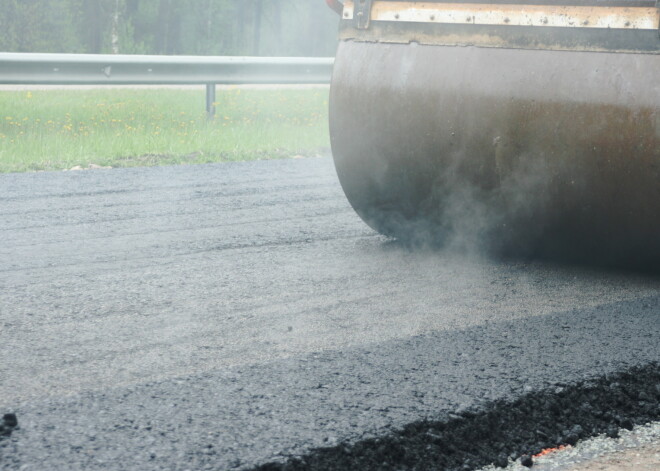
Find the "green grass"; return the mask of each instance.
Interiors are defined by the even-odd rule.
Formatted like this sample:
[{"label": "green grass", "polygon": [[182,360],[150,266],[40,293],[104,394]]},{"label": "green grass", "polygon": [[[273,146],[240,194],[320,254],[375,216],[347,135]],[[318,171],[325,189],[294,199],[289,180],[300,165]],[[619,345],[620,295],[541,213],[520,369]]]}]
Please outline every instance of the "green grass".
[{"label": "green grass", "polygon": [[289,89],[237,89],[217,90],[217,117],[209,122],[204,111],[204,92],[193,90],[113,89],[0,92],[0,172],[14,172],[69,169],[76,166],[87,167],[91,165],[119,167],[212,162],[289,157],[300,155],[314,155],[329,147],[327,108],[328,91],[324,89],[293,90]]}]

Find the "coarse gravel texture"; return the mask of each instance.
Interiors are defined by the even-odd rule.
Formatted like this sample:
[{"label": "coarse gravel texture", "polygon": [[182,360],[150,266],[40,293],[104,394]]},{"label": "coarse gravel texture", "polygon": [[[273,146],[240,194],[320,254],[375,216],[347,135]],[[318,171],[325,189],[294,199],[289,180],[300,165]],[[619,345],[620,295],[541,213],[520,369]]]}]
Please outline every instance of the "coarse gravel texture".
[{"label": "coarse gravel texture", "polygon": [[[628,395],[609,408],[610,417],[594,415],[584,423],[619,427],[646,420],[653,405],[660,358],[660,278],[654,274],[611,271],[530,261],[490,260],[439,251],[407,249],[372,232],[355,216],[342,193],[329,158],[191,166],[52,173],[0,175],[0,412],[16,412],[19,423],[11,435],[0,440],[0,470],[77,469],[203,470],[246,469],[294,463],[297,457],[319,457],[319,449],[345,449],[397,436],[422,424],[441,424],[499,411],[505,405],[542,397],[549,408],[562,397],[558,389],[588,396],[590,387],[599,383],[593,394],[615,392]],[[549,441],[598,432],[565,417]],[[522,453],[526,437],[521,428],[510,441],[513,455]],[[612,385],[640,380],[636,399]],[[585,414],[598,412],[604,403],[597,394],[585,408]],[[513,406],[512,413],[538,412]]]},{"label": "coarse gravel texture", "polygon": [[629,470],[640,471],[657,471],[660,467],[660,441],[654,444],[642,446],[634,449],[629,449],[619,453],[614,453],[607,455],[592,462],[570,468],[570,471],[625,471]]},{"label": "coarse gravel texture", "polygon": [[[618,435],[614,438],[604,433],[594,438],[582,440],[575,445],[567,445],[558,449],[547,450],[543,456],[534,456],[534,471],[614,471],[631,469],[642,471],[654,471],[660,468],[660,422],[653,422],[649,424],[636,426],[631,430],[623,428],[618,431]],[[524,471],[528,468],[523,466],[519,460],[510,460],[505,471]],[[478,471],[498,471],[502,469],[490,464]]]}]

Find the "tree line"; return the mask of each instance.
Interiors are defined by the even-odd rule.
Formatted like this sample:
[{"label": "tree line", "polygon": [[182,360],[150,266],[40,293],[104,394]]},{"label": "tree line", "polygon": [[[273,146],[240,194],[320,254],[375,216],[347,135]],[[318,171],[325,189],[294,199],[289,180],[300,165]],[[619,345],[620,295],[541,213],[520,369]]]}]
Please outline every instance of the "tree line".
[{"label": "tree line", "polygon": [[324,0],[2,0],[0,4],[0,51],[9,52],[107,53],[122,54],[312,56],[334,55],[339,17],[325,5]]}]

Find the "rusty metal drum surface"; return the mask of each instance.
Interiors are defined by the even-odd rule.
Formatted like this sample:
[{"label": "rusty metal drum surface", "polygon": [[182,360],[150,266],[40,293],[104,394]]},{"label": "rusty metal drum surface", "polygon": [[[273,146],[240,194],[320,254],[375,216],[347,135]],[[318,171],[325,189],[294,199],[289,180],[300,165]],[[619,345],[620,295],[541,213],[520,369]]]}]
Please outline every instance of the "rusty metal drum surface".
[{"label": "rusty metal drum surface", "polygon": [[601,50],[582,50],[430,44],[419,41],[384,41],[351,37],[342,39],[337,54],[330,98],[331,141],[337,172],[346,195],[358,214],[373,228],[385,234],[420,243],[456,245],[492,253],[550,257],[622,265],[660,266],[660,55],[654,51],[642,53]]}]

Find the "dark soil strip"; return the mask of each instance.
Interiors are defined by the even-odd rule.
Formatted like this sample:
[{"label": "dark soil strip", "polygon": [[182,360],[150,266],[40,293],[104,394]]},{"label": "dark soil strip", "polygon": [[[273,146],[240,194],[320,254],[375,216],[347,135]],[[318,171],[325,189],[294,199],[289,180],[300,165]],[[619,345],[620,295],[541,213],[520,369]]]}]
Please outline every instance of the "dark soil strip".
[{"label": "dark soil strip", "polygon": [[508,458],[524,457],[527,465],[533,464],[529,456],[562,444],[574,444],[579,440],[605,433],[613,437],[617,436],[619,428],[632,429],[633,425],[643,424],[660,419],[660,363],[653,363],[646,366],[634,368],[627,372],[570,385],[557,385],[548,390],[530,393],[513,402],[501,401],[456,415],[449,415],[443,420],[411,423],[395,433],[377,438],[315,450],[305,456],[292,458],[284,463],[270,463],[259,466],[255,471],[336,470],[473,470],[493,463],[502,467],[507,465]]}]

